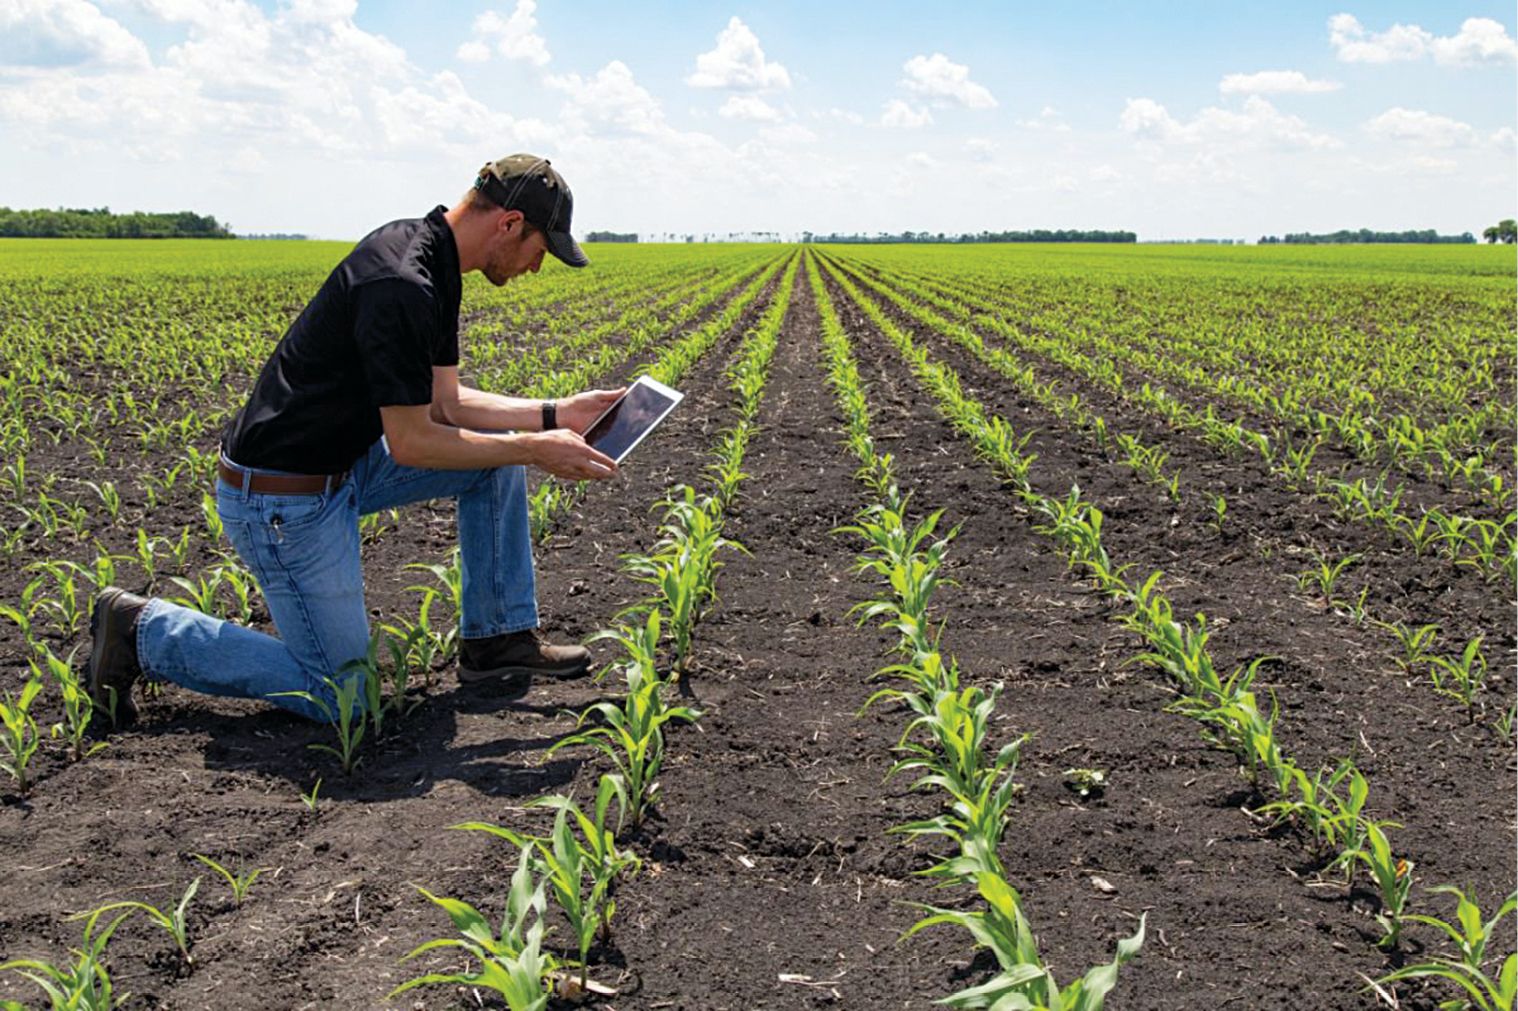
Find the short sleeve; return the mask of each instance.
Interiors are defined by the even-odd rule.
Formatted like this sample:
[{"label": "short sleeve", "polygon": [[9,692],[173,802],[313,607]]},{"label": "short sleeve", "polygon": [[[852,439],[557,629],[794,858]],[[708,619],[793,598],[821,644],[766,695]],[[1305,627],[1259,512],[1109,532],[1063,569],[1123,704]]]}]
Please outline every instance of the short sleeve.
[{"label": "short sleeve", "polygon": [[355,293],[356,304],[354,333],[356,349],[374,407],[426,405],[431,402],[434,349],[438,342],[438,316],[432,299],[425,289],[413,283],[395,279],[387,279],[360,286]]}]

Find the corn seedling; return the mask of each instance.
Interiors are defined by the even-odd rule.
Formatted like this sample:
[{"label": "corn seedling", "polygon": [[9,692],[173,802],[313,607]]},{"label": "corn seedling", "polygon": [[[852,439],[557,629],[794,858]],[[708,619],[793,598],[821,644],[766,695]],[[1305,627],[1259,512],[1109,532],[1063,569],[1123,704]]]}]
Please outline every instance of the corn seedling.
[{"label": "corn seedling", "polygon": [[[92,755],[107,746],[105,742],[88,743],[87,735],[93,713],[94,705],[90,695],[81,684],[73,666],[72,653],[68,659],[60,659],[45,647],[41,647],[41,655],[46,671],[58,685],[63,706],[64,720],[51,726],[51,737],[68,741],[71,760],[78,761]],[[33,680],[40,682],[43,678],[43,670],[34,659],[29,659]]]},{"label": "corn seedling", "polygon": [[1412,882],[1412,864],[1393,855],[1384,828],[1401,826],[1391,822],[1376,822],[1368,819],[1362,821],[1365,844],[1358,848],[1344,852],[1340,858],[1347,866],[1359,861],[1366,866],[1377,887],[1381,902],[1381,909],[1376,915],[1377,923],[1383,928],[1384,936],[1379,943],[1381,947],[1394,948],[1398,946],[1404,924],[1404,913]]},{"label": "corn seedling", "polygon": [[186,888],[178,903],[171,911],[167,912],[147,903],[131,900],[109,903],[87,913],[79,914],[72,919],[86,919],[85,934],[90,935],[97,921],[106,914],[120,909],[130,913],[141,912],[170,935],[185,966],[192,966],[193,960],[190,951],[191,943],[189,933],[188,913],[190,904],[198,890],[202,879],[196,876]]},{"label": "corn seedling", "polygon": [[228,884],[231,890],[235,905],[241,905],[264,868],[255,868],[247,872],[234,873],[218,862],[204,854],[192,853],[193,857],[220,875]]},{"label": "corn seedling", "polygon": [[1481,1011],[1511,1011],[1518,996],[1518,953],[1510,953],[1503,960],[1495,977],[1485,972],[1486,948],[1498,923],[1518,907],[1518,893],[1511,894],[1489,919],[1484,919],[1477,903],[1460,889],[1452,886],[1441,886],[1428,889],[1430,893],[1454,895],[1457,899],[1456,923],[1452,924],[1433,916],[1410,914],[1404,919],[1442,930],[1459,950],[1459,958],[1435,956],[1429,961],[1403,967],[1377,981],[1381,984],[1416,979],[1442,979],[1457,986],[1462,992],[1462,996],[1441,1003],[1438,1007],[1452,1011],[1473,1007]]},{"label": "corn seedling", "polygon": [[1459,657],[1430,656],[1428,660],[1435,690],[1458,700],[1466,707],[1469,719],[1474,720],[1474,706],[1476,693],[1481,689],[1488,672],[1488,663],[1480,648],[1482,637],[1478,636],[1469,641]]},{"label": "corn seedling", "polygon": [[309,744],[308,748],[328,753],[339,759],[344,774],[351,774],[354,767],[361,761],[358,750],[365,735],[368,714],[364,683],[368,680],[361,672],[344,678],[339,683],[330,677],[324,678],[334,701],[306,691],[279,692],[272,695],[301,698],[314,706],[333,727],[338,739],[337,746],[315,743]]},{"label": "corn seedling", "polygon": [[1215,532],[1221,535],[1227,514],[1227,504],[1226,499],[1223,495],[1219,494],[1210,498],[1211,517],[1209,522]]},{"label": "corn seedling", "polygon": [[31,678],[23,686],[19,695],[14,698],[8,690],[4,694],[4,701],[0,703],[0,742],[5,757],[0,760],[0,769],[8,773],[16,780],[18,792],[24,795],[28,793],[31,785],[27,769],[41,742],[36,723],[30,712],[31,707],[41,691],[42,683],[39,678]]},{"label": "corn seedling", "polygon": [[543,798],[531,806],[553,806],[557,812],[549,837],[526,836],[503,827],[475,822],[451,827],[486,832],[507,840],[531,855],[534,873],[541,874],[575,937],[578,947],[579,987],[582,992],[587,988],[589,951],[599,932],[604,942],[609,940],[611,920],[616,908],[611,892],[619,876],[625,871],[635,872],[640,863],[637,857],[616,848],[611,831],[606,826],[607,807],[614,797],[625,796],[620,782],[611,776],[602,776],[594,816],[587,815],[570,798],[559,796]]},{"label": "corn seedling", "polygon": [[[126,995],[116,996],[104,959],[108,944],[115,931],[132,913],[126,912],[107,923],[98,932],[94,931],[94,920],[86,927],[82,948],[73,949],[74,962],[63,966],[36,959],[11,960],[0,965],[0,971],[11,971],[23,976],[43,990],[53,1011],[112,1011],[126,1001]],[[23,1011],[22,1005],[14,1004],[15,1011]]]},{"label": "corn seedling", "polygon": [[[548,754],[571,745],[590,745],[605,754],[615,765],[627,796],[628,814],[634,827],[640,825],[646,812],[658,799],[658,777],[664,757],[663,726],[671,720],[696,721],[701,714],[688,706],[667,706],[663,697],[664,685],[649,662],[648,653],[641,649],[638,657],[623,664],[621,668],[627,683],[627,690],[620,707],[610,702],[595,703],[580,714],[576,727],[582,726],[594,717],[601,717],[603,724],[577,733],[554,744]],[[659,611],[650,610],[642,630],[623,633],[627,636],[640,635],[645,646],[650,638],[657,643],[660,628]]]},{"label": "corn seedling", "polygon": [[314,815],[318,813],[319,797],[319,793],[322,783],[321,777],[318,777],[313,786],[309,792],[302,792],[300,795],[303,803],[308,811]]},{"label": "corn seedling", "polygon": [[547,881],[536,879],[532,869],[531,847],[523,846],[513,874],[499,933],[492,930],[488,921],[476,908],[464,901],[436,896],[422,887],[417,890],[446,912],[463,938],[438,938],[420,945],[405,956],[403,962],[430,950],[458,947],[481,963],[476,973],[431,973],[406,981],[389,994],[390,998],[424,985],[471,986],[495,992],[505,1000],[510,1011],[545,1011],[552,996],[552,981],[559,968],[556,958],[542,951]]},{"label": "corn seedling", "polygon": [[972,912],[919,906],[930,913],[907,930],[905,938],[936,924],[959,925],[970,932],[979,946],[988,947],[1001,970],[991,980],[944,997],[936,1002],[963,1011],[997,1011],[1004,1009],[1026,1009],[1030,1011],[1101,1011],[1106,994],[1116,985],[1119,968],[1136,955],[1144,943],[1146,914],[1142,915],[1135,934],[1118,942],[1113,962],[1091,968],[1082,978],[1061,989],[1039,955],[1037,944],[1023,912],[1020,895],[1000,875],[987,871],[977,875],[977,888],[987,908]]}]

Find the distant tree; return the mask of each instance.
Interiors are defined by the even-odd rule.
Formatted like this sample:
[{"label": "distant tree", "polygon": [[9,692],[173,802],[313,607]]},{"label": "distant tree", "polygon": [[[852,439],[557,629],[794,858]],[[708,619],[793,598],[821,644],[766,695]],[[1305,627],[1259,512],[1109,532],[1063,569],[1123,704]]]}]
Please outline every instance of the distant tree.
[{"label": "distant tree", "polygon": [[1501,242],[1511,244],[1518,240],[1518,222],[1513,219],[1505,219],[1497,225],[1486,228],[1483,232],[1484,239],[1489,243]]}]

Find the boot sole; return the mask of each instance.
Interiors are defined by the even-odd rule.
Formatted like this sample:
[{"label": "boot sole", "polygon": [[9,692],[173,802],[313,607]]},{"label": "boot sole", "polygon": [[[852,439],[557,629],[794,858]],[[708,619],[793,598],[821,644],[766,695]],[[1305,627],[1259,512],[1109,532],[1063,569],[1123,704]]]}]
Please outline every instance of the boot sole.
[{"label": "boot sole", "polygon": [[572,679],[584,676],[589,670],[589,663],[557,667],[511,665],[485,670],[476,670],[459,666],[457,673],[459,681],[464,684],[475,684],[499,682],[504,689],[526,691],[535,675],[555,679]]}]

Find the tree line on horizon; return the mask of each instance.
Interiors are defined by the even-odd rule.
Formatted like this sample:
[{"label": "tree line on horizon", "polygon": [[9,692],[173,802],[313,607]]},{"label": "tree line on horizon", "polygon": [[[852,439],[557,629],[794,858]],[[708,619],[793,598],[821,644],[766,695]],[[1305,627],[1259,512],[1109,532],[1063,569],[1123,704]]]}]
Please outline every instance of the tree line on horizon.
[{"label": "tree line on horizon", "polygon": [[1434,229],[1382,232],[1363,228],[1358,230],[1343,229],[1330,233],[1288,233],[1284,237],[1271,235],[1261,236],[1259,245],[1290,244],[1304,245],[1374,243],[1385,244],[1472,244],[1477,241],[1472,233],[1466,232],[1455,235],[1440,235]]},{"label": "tree line on horizon", "polygon": [[849,234],[831,233],[825,235],[809,232],[803,232],[803,242],[843,244],[892,243],[974,243],[1041,242],[1133,243],[1137,241],[1136,232],[1126,231],[1056,229],[1037,229],[1020,231],[1006,231],[954,234],[907,231],[900,233]]},{"label": "tree line on horizon", "polygon": [[108,208],[88,209],[41,209],[29,210],[0,207],[0,237],[53,238],[235,238],[229,228],[212,217],[188,211],[157,213],[145,212],[113,213]]}]

